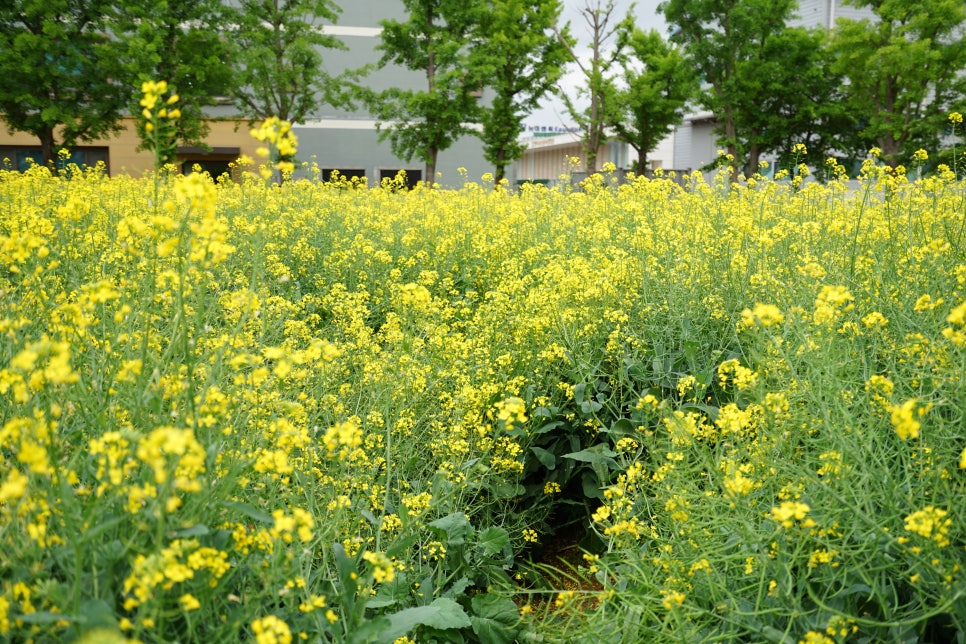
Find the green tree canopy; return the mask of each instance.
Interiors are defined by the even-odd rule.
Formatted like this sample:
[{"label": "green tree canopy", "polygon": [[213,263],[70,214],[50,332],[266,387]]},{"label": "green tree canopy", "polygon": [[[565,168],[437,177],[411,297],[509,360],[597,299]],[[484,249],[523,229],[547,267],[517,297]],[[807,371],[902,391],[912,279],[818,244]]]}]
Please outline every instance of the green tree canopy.
[{"label": "green tree canopy", "polygon": [[72,147],[79,141],[93,140],[117,131],[120,119],[133,89],[118,80],[124,77],[117,64],[119,57],[118,41],[107,36],[105,20],[109,3],[105,0],[5,0],[0,6],[0,98],[0,113],[9,130],[28,133],[38,138],[44,163],[53,163],[58,147]]},{"label": "green tree canopy", "polygon": [[719,142],[732,157],[735,174],[741,170],[750,175],[758,169],[760,154],[781,144],[782,124],[787,115],[795,113],[811,99],[801,91],[800,79],[804,70],[796,66],[812,44],[806,31],[788,29],[786,22],[797,6],[796,0],[666,0],[660,6],[673,30],[673,40],[682,44],[706,84],[698,99],[702,106],[712,112],[719,123]]},{"label": "green tree canopy", "polygon": [[648,154],[682,121],[688,102],[697,93],[698,81],[691,63],[678,48],[670,44],[656,31],[644,31],[628,23],[623,25],[619,35],[623,86],[616,90],[614,98],[614,109],[610,116],[611,125],[619,139],[630,145],[638,154],[636,173],[642,176],[646,171]]},{"label": "green tree canopy", "polygon": [[[135,93],[143,81],[166,80],[171,92],[179,95],[181,116],[177,123],[176,141],[186,145],[202,145],[208,131],[203,108],[214,103],[218,97],[226,97],[232,94],[234,86],[229,43],[222,26],[229,18],[222,0],[195,0],[191,2],[174,2],[170,0],[126,0],[112,4],[112,27],[120,40],[121,60],[127,81]],[[132,114],[140,114],[139,94],[132,97],[129,107]],[[163,151],[161,163],[174,161],[176,147]],[[138,119],[138,133],[145,141],[144,120]]]},{"label": "green tree canopy", "polygon": [[564,42],[569,41],[569,36],[562,34],[563,42],[555,35],[562,7],[560,0],[484,0],[485,10],[474,32],[472,59],[475,77],[481,79],[492,99],[481,110],[482,133],[485,158],[495,166],[495,178],[498,183],[505,175],[506,166],[521,157],[525,148],[519,137],[524,120],[556,85],[570,56]]},{"label": "green tree canopy", "polygon": [[833,33],[832,46],[837,56],[836,69],[848,79],[846,93],[849,109],[859,116],[862,125],[858,133],[860,144],[880,147],[884,161],[894,166],[903,158],[910,158],[917,148],[936,150],[949,112],[955,110],[963,111],[966,91],[966,44],[963,39],[966,5],[960,0],[854,0],[854,6],[871,8],[877,19],[856,20],[840,18]]},{"label": "green tree canopy", "polygon": [[323,33],[322,24],[336,22],[340,11],[332,0],[239,0],[233,19],[237,26],[231,36],[235,47],[232,54],[237,70],[237,88],[233,97],[234,104],[245,115],[254,120],[262,120],[272,115],[289,122],[302,121],[315,110],[320,103],[340,103],[342,86],[324,69],[322,52],[326,49],[344,49],[345,45],[336,37]]},{"label": "green tree canopy", "polygon": [[381,68],[391,63],[425,74],[426,88],[422,90],[411,90],[395,87],[379,92],[364,92],[364,99],[368,107],[386,127],[380,134],[382,139],[388,138],[395,155],[407,160],[418,158],[425,163],[425,181],[430,184],[434,181],[439,152],[448,148],[462,136],[471,132],[469,124],[479,120],[481,80],[472,73],[469,39],[481,21],[482,0],[403,0],[409,17],[406,21],[384,20],[381,48],[383,54],[379,64]]}]

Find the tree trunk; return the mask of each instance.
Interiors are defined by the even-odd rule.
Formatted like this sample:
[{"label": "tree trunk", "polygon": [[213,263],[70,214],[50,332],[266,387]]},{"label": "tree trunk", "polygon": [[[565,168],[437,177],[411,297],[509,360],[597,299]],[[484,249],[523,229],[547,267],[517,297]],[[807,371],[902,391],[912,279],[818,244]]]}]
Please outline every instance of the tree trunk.
[{"label": "tree trunk", "polygon": [[752,141],[748,154],[748,158],[745,167],[745,176],[750,177],[757,171],[760,157],[760,149],[758,144]]},{"label": "tree trunk", "polygon": [[435,180],[437,162],[439,149],[435,147],[430,149],[430,159],[426,161],[424,170],[425,172],[424,181],[426,186],[431,188]]},{"label": "tree trunk", "polygon": [[505,176],[506,164],[506,152],[504,148],[502,148],[497,151],[496,156],[494,179],[494,187],[498,186]]},{"label": "tree trunk", "polygon": [[54,130],[52,126],[46,126],[39,136],[41,147],[41,159],[36,160],[40,165],[44,165],[52,170],[55,168],[56,154],[55,149]]},{"label": "tree trunk", "polygon": [[894,168],[898,165],[900,152],[900,144],[890,132],[878,139],[878,144],[881,150],[881,155],[883,160],[889,167]]},{"label": "tree trunk", "polygon": [[732,172],[732,181],[737,181],[739,163],[737,145],[735,142],[736,132],[733,118],[729,114],[725,118],[725,137],[729,141],[726,147],[726,151],[732,158],[730,165]]}]

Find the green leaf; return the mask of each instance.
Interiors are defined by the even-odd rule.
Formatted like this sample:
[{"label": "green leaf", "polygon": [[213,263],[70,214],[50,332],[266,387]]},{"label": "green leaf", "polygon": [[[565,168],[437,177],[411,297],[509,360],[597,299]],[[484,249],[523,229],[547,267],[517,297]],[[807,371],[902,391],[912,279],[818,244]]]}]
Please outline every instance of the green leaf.
[{"label": "green leaf", "polygon": [[16,619],[31,624],[48,624],[62,621],[75,622],[82,621],[81,618],[70,616],[63,613],[56,613],[48,611],[38,611],[19,615],[16,615]]},{"label": "green leaf", "polygon": [[474,529],[465,514],[457,512],[438,519],[430,523],[429,527],[446,534],[447,540],[447,545],[460,545],[465,543],[466,539],[473,535]]},{"label": "green leaf", "polygon": [[535,435],[539,435],[542,434],[547,433],[557,428],[565,425],[565,422],[561,420],[556,420],[543,424],[531,432]]},{"label": "green leaf", "polygon": [[607,433],[610,433],[620,437],[627,436],[632,436],[636,435],[635,425],[628,418],[621,418],[613,423],[608,430],[603,430]]},{"label": "green leaf", "polygon": [[420,538],[420,534],[414,534],[402,539],[394,542],[386,551],[386,555],[391,558],[399,556],[402,553],[406,551]]},{"label": "green leaf", "polygon": [[597,444],[590,448],[576,452],[566,454],[562,457],[577,461],[598,464],[604,464],[614,468],[618,468],[617,462],[612,459],[618,455],[603,444]]},{"label": "green leaf", "polygon": [[520,621],[516,604],[509,598],[488,593],[474,596],[471,603],[473,613],[470,618],[474,632],[484,644],[510,644],[515,641]]},{"label": "green leaf", "polygon": [[471,627],[471,623],[463,608],[452,599],[444,598],[437,598],[431,605],[408,608],[388,616],[390,625],[381,635],[384,641],[392,641],[409,633],[418,626],[423,625],[444,630]]},{"label": "green leaf", "polygon": [[[466,577],[461,577],[444,591],[442,595],[443,597],[454,598],[459,598],[465,593],[466,589],[473,585],[473,581]],[[420,586],[420,591],[422,592],[424,586]]]},{"label": "green leaf", "polygon": [[481,547],[486,555],[492,555],[500,553],[509,545],[510,541],[508,533],[504,528],[496,526],[491,526],[481,532],[478,538],[478,543]]},{"label": "green leaf", "polygon": [[206,525],[198,524],[188,528],[170,533],[174,538],[187,538],[191,537],[204,536],[210,534],[210,530]]},{"label": "green leaf", "polygon": [[268,524],[273,524],[274,520],[271,515],[254,507],[248,503],[232,501],[226,501],[221,504],[227,508],[240,513],[256,521]]},{"label": "green leaf", "polygon": [[348,640],[349,644],[381,644],[396,638],[387,638],[385,634],[386,630],[391,627],[389,620],[382,616],[378,616],[366,620],[354,627]]},{"label": "green leaf", "polygon": [[80,607],[78,621],[85,624],[85,629],[91,629],[105,627],[118,628],[118,622],[116,617],[112,608],[108,603],[101,599],[90,599],[81,603]]},{"label": "green leaf", "polygon": [[601,488],[601,483],[596,475],[588,471],[584,471],[581,479],[583,495],[588,498],[603,499],[603,494]]},{"label": "green leaf", "polygon": [[92,541],[93,538],[119,524],[125,520],[125,516],[111,516],[113,517],[107,518],[91,528],[91,529],[82,533],[78,538],[85,542]]},{"label": "green leaf", "polygon": [[556,456],[552,453],[540,447],[532,446],[531,450],[541,464],[549,470],[553,470],[556,466]]},{"label": "green leaf", "polygon": [[497,497],[509,499],[522,496],[527,492],[524,486],[518,484],[508,483],[501,483],[492,486],[491,491]]}]

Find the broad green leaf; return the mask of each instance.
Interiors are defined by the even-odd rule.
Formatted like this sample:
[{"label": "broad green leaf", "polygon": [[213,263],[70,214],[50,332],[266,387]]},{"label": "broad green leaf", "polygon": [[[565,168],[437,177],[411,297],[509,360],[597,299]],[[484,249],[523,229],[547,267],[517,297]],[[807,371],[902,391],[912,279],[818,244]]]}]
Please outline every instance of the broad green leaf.
[{"label": "broad green leaf", "polygon": [[508,533],[504,528],[496,526],[492,526],[479,533],[478,542],[486,555],[493,555],[502,552],[510,542]]},{"label": "broad green leaf", "polygon": [[188,528],[170,533],[177,538],[185,538],[209,535],[210,530],[206,525],[198,524]]},{"label": "broad green leaf", "polygon": [[470,617],[474,633],[479,637],[480,641],[486,644],[510,644],[515,641],[520,621],[517,606],[510,598],[488,593],[474,596],[471,603],[473,613]]},{"label": "broad green leaf", "polygon": [[452,599],[442,597],[435,599],[432,605],[408,608],[388,616],[390,624],[388,628],[381,634],[383,641],[390,642],[411,632],[418,626],[423,625],[439,629],[454,629],[470,627],[471,623],[463,608]]},{"label": "broad green leaf", "polygon": [[530,449],[541,464],[549,470],[553,470],[556,466],[556,456],[552,453],[540,447],[532,446]]},{"label": "broad green leaf", "polygon": [[474,534],[474,529],[465,514],[457,512],[438,519],[430,523],[429,526],[446,534],[447,540],[447,545],[459,545],[465,543],[466,539]]},{"label": "broad green leaf", "polygon": [[533,434],[536,435],[544,434],[552,431],[557,428],[565,425],[566,423],[561,420],[554,420],[541,425],[532,431]]},{"label": "broad green leaf", "polygon": [[82,618],[70,616],[63,613],[58,613],[47,611],[38,611],[17,615],[16,619],[31,624],[48,624],[62,621],[75,622],[82,621]]},{"label": "broad green leaf", "polygon": [[582,490],[585,497],[599,499],[603,499],[603,494],[601,488],[601,483],[598,477],[594,474],[588,471],[584,471],[581,477]]},{"label": "broad green leaf", "polygon": [[604,464],[617,469],[617,463],[612,458],[618,455],[603,444],[599,444],[590,448],[576,452],[565,454],[563,458],[589,463]]}]

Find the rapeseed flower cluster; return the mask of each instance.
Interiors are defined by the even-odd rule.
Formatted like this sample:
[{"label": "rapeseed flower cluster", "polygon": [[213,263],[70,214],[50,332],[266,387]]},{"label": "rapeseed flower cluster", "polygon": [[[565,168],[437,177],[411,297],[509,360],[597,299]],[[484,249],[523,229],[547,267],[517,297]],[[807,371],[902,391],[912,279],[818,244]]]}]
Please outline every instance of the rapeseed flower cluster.
[{"label": "rapeseed flower cluster", "polygon": [[[483,626],[507,628],[504,639],[553,638],[554,618],[524,620],[510,598],[514,577],[534,579],[516,556],[525,546],[554,546],[560,515],[586,509],[572,525],[587,532],[587,570],[602,587],[593,611],[570,590],[546,595],[547,613],[618,642],[626,625],[640,641],[707,639],[890,639],[895,634],[869,615],[883,615],[926,632],[938,611],[960,629],[964,523],[959,503],[966,450],[962,440],[966,262],[961,252],[962,183],[943,171],[913,182],[880,165],[871,155],[858,192],[839,182],[705,181],[699,176],[587,182],[582,187],[499,189],[468,183],[460,190],[377,188],[359,191],[295,177],[271,186],[251,175],[223,183],[198,173],[156,181],[76,172],[69,181],[42,168],[0,176],[0,391],[0,638],[68,642],[83,635],[81,615],[107,613],[112,634],[140,641],[345,641],[360,629],[417,641],[439,623],[471,640]],[[291,166],[296,143],[284,123],[268,122],[255,132]],[[155,84],[144,108],[169,120],[178,103]],[[402,633],[391,628],[419,615],[428,619]],[[525,591],[539,611],[540,580]],[[837,606],[837,622],[819,606]]]}]

